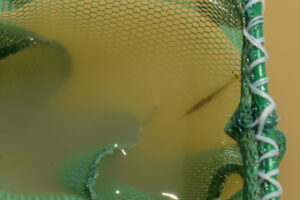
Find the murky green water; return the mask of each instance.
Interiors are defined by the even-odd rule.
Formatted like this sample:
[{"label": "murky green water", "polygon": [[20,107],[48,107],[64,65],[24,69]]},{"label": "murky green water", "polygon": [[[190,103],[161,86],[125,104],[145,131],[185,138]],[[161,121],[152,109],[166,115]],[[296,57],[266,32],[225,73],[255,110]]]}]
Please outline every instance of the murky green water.
[{"label": "murky green water", "polygon": [[[27,49],[0,62],[2,66],[1,71],[1,119],[0,172],[2,189],[17,191],[37,192],[48,191],[69,191],[57,180],[57,171],[66,160],[70,160],[85,152],[112,144],[135,144],[128,150],[125,157],[122,153],[112,160],[104,164],[109,166],[100,172],[100,183],[111,177],[134,186],[155,196],[159,196],[163,193],[171,193],[180,196],[183,190],[186,179],[186,170],[191,161],[185,158],[191,154],[199,154],[200,159],[203,152],[226,146],[234,143],[223,132],[223,126],[226,122],[226,118],[217,116],[221,108],[228,107],[222,99],[230,95],[230,86],[194,113],[186,116],[184,108],[189,108],[179,101],[172,101],[172,99],[184,98],[180,92],[175,88],[165,86],[153,88],[151,87],[139,90],[134,94],[134,84],[129,84],[129,91],[136,96],[137,102],[131,95],[109,99],[104,95],[111,91],[111,95],[121,95],[116,92],[124,93],[125,85],[113,83],[110,91],[110,78],[93,80],[96,75],[103,76],[101,66],[96,70],[90,71],[90,77],[74,78],[76,71],[78,66],[70,58],[66,50],[59,45],[54,43],[49,46],[43,46]],[[236,177],[229,181],[230,187],[226,185],[224,195],[229,195],[236,191],[241,182],[240,178]],[[113,73],[107,69],[103,72],[109,74],[115,80],[125,75],[117,70]],[[158,80],[163,83],[168,76],[161,78],[159,76],[152,79],[154,86]],[[141,82],[135,74],[132,78],[138,86]],[[153,103],[144,97],[143,93],[148,97],[152,92]],[[85,90],[86,82],[90,82],[89,86],[90,91]],[[96,95],[99,99],[98,103],[93,99]],[[201,97],[201,89],[199,93],[194,95]],[[101,173],[106,173],[102,180]],[[102,93],[104,101],[101,101]],[[141,104],[143,109],[139,110]]]},{"label": "murky green water", "polygon": [[[126,17],[131,16],[130,5],[128,11],[117,16],[111,15],[117,20],[112,23],[106,23],[100,19],[84,28],[73,23],[75,19],[55,14],[54,10],[48,13],[45,6],[38,13],[42,21],[35,21],[34,15],[28,16],[28,21],[22,22],[23,17],[16,21],[32,31],[44,36],[49,43],[26,48],[0,61],[0,189],[4,190],[33,193],[47,191],[72,193],[62,185],[58,177],[58,170],[67,162],[86,152],[112,144],[131,144],[129,148],[100,164],[98,191],[107,180],[116,180],[139,189],[155,197],[169,199],[165,194],[174,194],[180,199],[195,191],[189,190],[190,186],[206,181],[205,177],[195,179],[196,175],[202,173],[200,165],[217,154],[218,150],[235,144],[223,131],[225,125],[237,106],[239,98],[239,87],[238,72],[240,59],[239,52],[219,28],[205,18],[198,16],[194,9],[183,8],[189,15],[181,14],[165,19],[162,15],[160,19],[164,24],[156,27],[156,18],[149,18],[146,23],[142,15],[135,19],[133,24],[129,25]],[[225,186],[221,199],[226,199],[241,187],[242,181],[237,175],[232,175]],[[203,32],[203,23],[210,23],[211,33],[220,36],[213,42],[208,40]],[[226,59],[225,45],[235,56]],[[196,34],[191,33],[178,30],[187,28]],[[135,13],[145,12],[136,6]],[[193,27],[185,27],[188,20]],[[223,63],[217,60],[228,59]],[[123,192],[116,189],[117,194]]]}]

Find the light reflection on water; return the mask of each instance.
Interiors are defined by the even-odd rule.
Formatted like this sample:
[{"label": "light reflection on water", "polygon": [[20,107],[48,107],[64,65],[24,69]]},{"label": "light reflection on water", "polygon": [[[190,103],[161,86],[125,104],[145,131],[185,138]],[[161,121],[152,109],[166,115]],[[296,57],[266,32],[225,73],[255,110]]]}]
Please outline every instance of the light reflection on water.
[{"label": "light reflection on water", "polygon": [[[201,34],[201,28],[193,24],[197,40],[186,33],[182,34],[175,26],[184,26],[178,21],[183,20],[201,21],[214,26],[206,19],[198,16],[193,7],[189,16],[182,15],[169,21],[173,22],[170,31],[166,26],[156,27],[155,19],[149,20],[148,31],[137,29],[126,24],[117,23],[121,31],[116,31],[112,24],[107,25],[107,29],[99,29],[89,32],[90,37],[76,37],[87,33],[77,27],[72,27],[62,34],[65,25],[55,28],[54,33],[40,25],[31,29],[48,38],[53,38],[61,43],[52,42],[48,45],[25,49],[18,53],[0,61],[0,130],[1,134],[0,147],[0,183],[3,189],[22,191],[68,191],[57,182],[56,171],[62,163],[86,152],[113,144],[121,148],[117,155],[100,164],[99,187],[111,177],[137,188],[159,198],[181,199],[188,181],[194,181],[186,167],[197,169],[197,165],[193,166],[194,160],[186,158],[192,155],[199,160],[203,152],[233,145],[233,141],[225,135],[223,129],[229,117],[237,106],[239,95],[239,82],[235,81],[223,89],[217,90],[230,81],[239,63],[239,58],[233,58],[229,66],[220,66],[219,60],[224,59],[223,45],[218,40],[215,45],[221,45],[211,49]],[[186,116],[187,111],[203,99],[209,99],[192,113]],[[237,183],[238,177],[233,177],[232,188],[240,188],[241,182]],[[119,187],[111,192],[116,195],[124,195],[124,190]],[[52,21],[64,22],[59,16],[46,16],[47,19],[53,17]],[[135,37],[133,41],[127,40],[134,32],[143,37]],[[160,33],[171,33],[178,38],[175,43],[171,36]],[[223,42],[227,46],[233,45],[226,37]],[[223,36],[221,27],[212,28]],[[234,156],[230,147],[224,150]],[[103,26],[101,19],[96,26]],[[215,91],[221,91],[212,98]],[[219,49],[221,54],[215,54]]]}]

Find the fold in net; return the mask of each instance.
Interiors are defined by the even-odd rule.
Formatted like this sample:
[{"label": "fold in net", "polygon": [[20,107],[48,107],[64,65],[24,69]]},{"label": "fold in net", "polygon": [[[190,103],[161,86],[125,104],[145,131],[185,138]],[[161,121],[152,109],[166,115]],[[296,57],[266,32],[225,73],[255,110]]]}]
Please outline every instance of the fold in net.
[{"label": "fold in net", "polygon": [[157,200],[178,199],[182,200],[229,199],[241,199],[242,179],[242,159],[235,141],[224,133],[224,127],[238,106],[241,94],[241,71],[243,38],[242,25],[242,6],[238,0],[201,0],[197,1],[169,0],[1,0],[0,5],[0,125],[1,132],[0,149],[0,200],[50,200],[93,199],[106,200]]}]

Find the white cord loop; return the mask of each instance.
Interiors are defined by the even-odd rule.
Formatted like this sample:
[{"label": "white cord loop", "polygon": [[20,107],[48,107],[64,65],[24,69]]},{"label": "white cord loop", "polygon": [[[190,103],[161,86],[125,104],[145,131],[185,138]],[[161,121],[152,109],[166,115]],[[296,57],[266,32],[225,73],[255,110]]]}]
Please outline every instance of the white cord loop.
[{"label": "white cord loop", "polygon": [[[262,86],[267,83],[268,83],[269,79],[265,77],[253,83],[250,83],[250,87],[253,93],[259,96],[268,100],[270,104],[264,109],[259,117],[253,122],[252,127],[258,126],[257,132],[255,138],[257,141],[265,143],[270,145],[274,147],[274,150],[271,151],[264,154],[259,158],[259,162],[279,155],[279,148],[275,141],[270,138],[265,136],[264,132],[264,127],[267,117],[272,114],[275,109],[275,103],[269,94],[265,93],[265,92],[258,89],[258,87]],[[265,41],[263,37],[261,38],[256,38],[249,33],[249,30],[253,27],[264,22],[263,16],[262,15],[253,18],[243,30],[244,36],[249,40],[250,44],[249,48],[254,47],[258,48],[262,53],[263,51],[264,56],[251,62],[248,69],[249,75],[255,67],[266,62],[268,59],[268,55],[263,45],[264,41]],[[259,169],[258,175],[260,179],[258,184],[262,184],[265,180],[277,187],[277,191],[264,195],[260,200],[268,200],[276,197],[280,197],[282,194],[282,188],[279,182],[276,179],[272,178],[280,172],[277,168],[266,173],[260,170]],[[255,4],[260,2],[264,11],[265,0],[250,0],[245,6],[245,11]]]}]

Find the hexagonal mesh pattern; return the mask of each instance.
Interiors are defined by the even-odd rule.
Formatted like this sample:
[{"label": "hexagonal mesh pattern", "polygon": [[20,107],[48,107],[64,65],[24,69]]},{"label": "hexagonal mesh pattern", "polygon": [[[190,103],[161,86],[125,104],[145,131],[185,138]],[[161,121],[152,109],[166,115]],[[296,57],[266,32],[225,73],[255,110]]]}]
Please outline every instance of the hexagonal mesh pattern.
[{"label": "hexagonal mesh pattern", "polygon": [[[70,70],[65,70],[59,81],[59,91],[56,84],[51,85],[51,99],[54,107],[69,109],[83,108],[88,109],[111,107],[130,112],[137,116],[142,122],[141,134],[143,135],[141,143],[143,147],[136,159],[145,152],[151,155],[161,154],[167,157],[176,157],[191,153],[195,154],[208,149],[221,147],[234,143],[224,135],[224,126],[238,105],[240,94],[240,72],[242,44],[242,24],[240,3],[235,0],[89,0],[1,0],[0,5],[0,19],[1,27],[0,56],[5,64],[8,59],[26,49],[42,45],[56,44],[64,54],[68,54],[70,61],[62,63],[70,65]],[[209,189],[204,184],[210,182],[220,164],[219,161],[211,162],[206,168],[194,161],[189,164],[187,169],[199,169],[207,171],[208,176],[197,183],[196,179],[187,176],[196,177],[194,172],[185,172],[183,192],[187,200],[208,198]],[[11,90],[12,86],[1,81],[0,92]],[[60,147],[68,146],[68,142],[61,144],[52,138],[58,154]],[[151,199],[146,194],[136,198],[127,193],[126,199]],[[40,78],[37,85],[47,85],[46,79]],[[54,68],[47,68],[43,75],[53,73]],[[91,140],[90,146],[96,146],[97,140]],[[70,147],[77,148],[69,138]],[[170,134],[175,142],[169,142]],[[38,90],[46,90],[42,88],[34,88]],[[46,158],[48,152],[43,152]],[[201,192],[196,190],[202,187]],[[50,96],[45,94],[43,98]]]},{"label": "hexagonal mesh pattern", "polygon": [[[56,40],[69,51],[75,61],[89,62],[98,62],[104,71],[115,70],[123,70],[134,74],[124,78],[125,82],[135,74],[143,78],[145,84],[154,77],[147,70],[176,79],[182,85],[177,93],[181,92],[186,109],[198,100],[200,95],[195,90],[200,90],[207,94],[221,86],[232,77],[232,74],[239,73],[240,59],[240,53],[242,44],[241,21],[239,17],[238,8],[232,6],[233,1],[182,1],[168,0],[162,1],[152,0],[138,1],[134,0],[84,1],[75,0],[69,1],[44,1],[40,0],[28,1],[6,1],[1,2],[2,11],[0,12],[1,20],[21,27],[43,36],[49,40]],[[143,89],[135,85],[134,92],[150,87],[158,87],[162,85],[160,81],[149,81],[152,86],[142,85]],[[234,84],[237,92],[239,85]],[[116,81],[111,77],[111,82]],[[164,80],[172,84],[170,80]],[[132,88],[125,88],[129,91]]]}]

